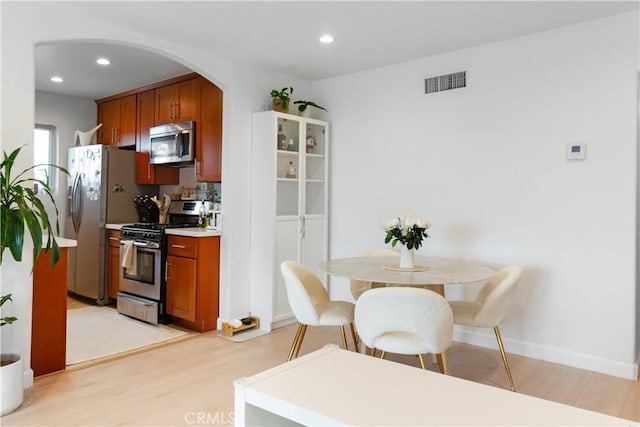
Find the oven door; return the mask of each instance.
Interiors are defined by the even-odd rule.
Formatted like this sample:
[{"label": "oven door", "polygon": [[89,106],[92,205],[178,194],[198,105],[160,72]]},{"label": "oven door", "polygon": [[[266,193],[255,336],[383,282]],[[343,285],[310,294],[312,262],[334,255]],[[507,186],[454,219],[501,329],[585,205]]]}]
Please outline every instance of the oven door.
[{"label": "oven door", "polygon": [[123,267],[124,243],[121,240],[120,245],[119,287],[120,291],[147,298],[157,301],[161,301],[162,265],[162,258],[160,246],[158,243],[135,241],[136,254],[135,258],[136,266],[135,274],[131,274],[130,270]]}]

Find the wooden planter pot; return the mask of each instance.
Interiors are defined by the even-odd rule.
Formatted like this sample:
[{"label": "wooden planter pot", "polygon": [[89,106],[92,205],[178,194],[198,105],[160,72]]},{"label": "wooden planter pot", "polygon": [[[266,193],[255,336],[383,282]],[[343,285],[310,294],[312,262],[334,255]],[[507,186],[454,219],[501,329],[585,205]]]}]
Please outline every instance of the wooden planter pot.
[{"label": "wooden planter pot", "polygon": [[285,107],[283,109],[282,103],[280,98],[272,98],[272,107],[274,111],[282,112],[284,113],[288,113],[289,109],[290,99],[288,99],[287,98]]}]

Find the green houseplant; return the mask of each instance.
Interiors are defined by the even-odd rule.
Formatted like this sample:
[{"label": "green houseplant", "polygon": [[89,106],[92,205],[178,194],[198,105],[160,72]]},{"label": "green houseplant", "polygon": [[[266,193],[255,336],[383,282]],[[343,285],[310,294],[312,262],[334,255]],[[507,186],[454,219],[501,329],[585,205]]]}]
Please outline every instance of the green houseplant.
[{"label": "green houseplant", "polygon": [[273,110],[286,113],[289,112],[289,105],[291,96],[294,90],[292,87],[284,87],[279,91],[275,89],[271,90],[272,104]]},{"label": "green houseplant", "polygon": [[18,147],[10,154],[4,153],[2,162],[0,166],[0,218],[2,225],[0,233],[0,264],[2,264],[5,248],[9,250],[14,259],[21,262],[24,243],[25,224],[33,242],[33,259],[34,265],[42,250],[43,236],[43,230],[47,231],[47,240],[45,248],[45,253],[52,249],[52,267],[56,264],[60,257],[60,250],[54,236],[52,223],[49,218],[44,205],[35,192],[31,187],[35,183],[42,189],[42,193],[49,198],[56,212],[55,227],[55,234],[59,234],[59,225],[57,217],[59,213],[48,182],[25,176],[29,171],[41,166],[51,166],[69,175],[65,168],[56,165],[42,164],[30,166],[13,178],[12,171],[14,163],[22,148]]},{"label": "green houseplant", "polygon": [[[16,262],[21,262],[24,245],[25,232],[28,232],[33,243],[33,269],[42,251],[43,241],[43,231],[47,231],[47,238],[44,252],[52,252],[51,261],[52,267],[60,260],[60,249],[55,239],[54,228],[43,203],[32,188],[33,184],[37,184],[42,190],[42,194],[48,196],[52,203],[56,213],[55,224],[55,234],[59,234],[58,211],[49,182],[29,177],[28,172],[40,166],[51,166],[67,174],[67,170],[57,165],[34,165],[27,168],[15,176],[12,176],[12,168],[22,148],[21,146],[9,154],[3,151],[3,159],[0,165],[0,219],[1,223],[0,238],[0,265],[2,264],[5,249],[9,249],[10,254]],[[15,410],[22,402],[23,396],[23,362],[20,354],[1,354],[2,375],[0,416]],[[2,316],[0,320],[0,326],[11,324],[18,319],[14,316]],[[0,307],[11,300],[11,294],[5,294],[0,299]]]},{"label": "green houseplant", "polygon": [[307,108],[307,107],[311,106],[322,110],[327,111],[326,108],[323,107],[311,101],[299,100],[293,103],[294,105],[298,105],[298,110],[301,114],[305,112]]}]

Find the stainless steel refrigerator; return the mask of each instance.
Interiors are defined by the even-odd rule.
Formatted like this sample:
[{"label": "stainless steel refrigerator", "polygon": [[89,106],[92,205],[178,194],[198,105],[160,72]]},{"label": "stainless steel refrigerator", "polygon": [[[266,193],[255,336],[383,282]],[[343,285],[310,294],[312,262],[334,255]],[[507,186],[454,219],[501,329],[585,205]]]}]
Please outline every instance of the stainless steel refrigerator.
[{"label": "stainless steel refrigerator", "polygon": [[68,290],[78,295],[92,299],[101,304],[110,302],[106,292],[106,223],[133,223],[137,221],[137,216],[134,201],[136,195],[153,189],[157,190],[157,186],[138,186],[135,181],[135,152],[102,145],[75,146],[69,149],[68,160],[69,180],[65,236],[78,242],[76,250],[70,252],[69,267]]}]

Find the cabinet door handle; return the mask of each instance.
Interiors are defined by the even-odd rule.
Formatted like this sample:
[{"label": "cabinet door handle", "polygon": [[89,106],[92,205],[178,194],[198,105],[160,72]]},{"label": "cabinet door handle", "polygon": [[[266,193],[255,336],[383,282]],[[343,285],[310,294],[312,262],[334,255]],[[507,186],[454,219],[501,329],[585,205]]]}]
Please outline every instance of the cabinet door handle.
[{"label": "cabinet door handle", "polygon": [[173,249],[174,248],[184,249],[187,247],[183,245],[172,244]]},{"label": "cabinet door handle", "polygon": [[176,104],[172,103],[170,105],[170,119],[172,119],[172,121],[175,117],[175,105]]},{"label": "cabinet door handle", "polygon": [[174,119],[176,119],[180,114],[180,103],[178,102],[174,104]]},{"label": "cabinet door handle", "polygon": [[113,145],[115,142],[115,128],[112,128],[111,133],[111,138],[110,145]]},{"label": "cabinet door handle", "polygon": [[109,240],[114,240],[119,242],[120,240],[119,238],[113,237],[109,237]]}]

